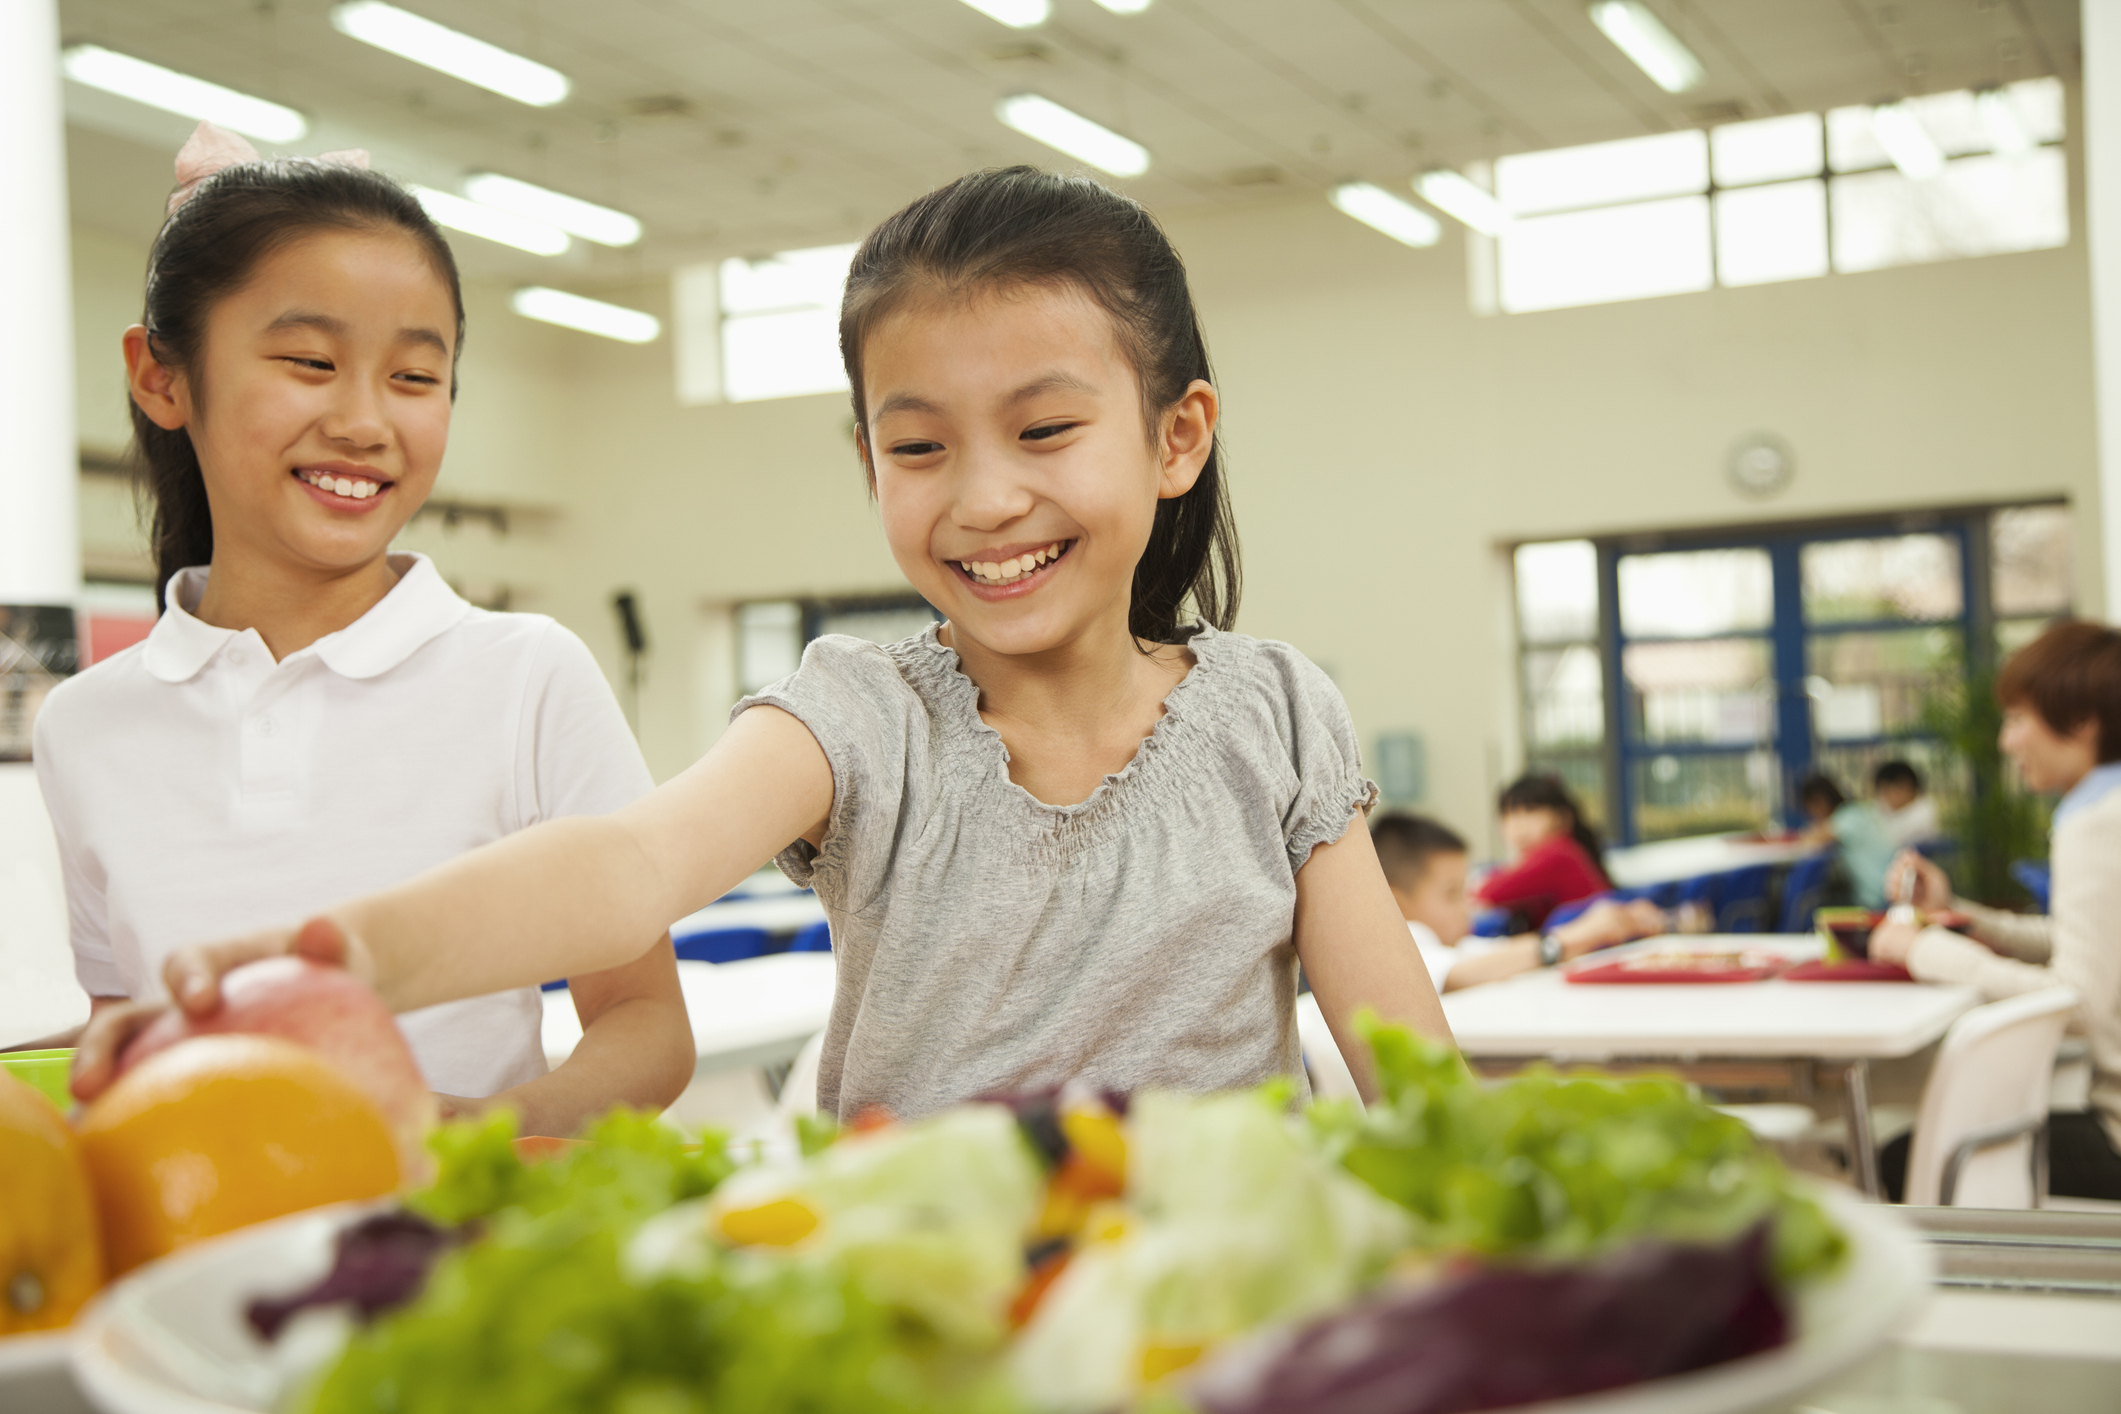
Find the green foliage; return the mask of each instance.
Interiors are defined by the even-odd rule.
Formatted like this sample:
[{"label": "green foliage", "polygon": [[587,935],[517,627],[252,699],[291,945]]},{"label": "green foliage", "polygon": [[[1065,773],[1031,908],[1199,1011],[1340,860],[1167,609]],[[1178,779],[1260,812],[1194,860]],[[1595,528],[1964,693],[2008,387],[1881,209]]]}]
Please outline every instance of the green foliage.
[{"label": "green foliage", "polygon": [[1966,789],[1957,799],[1946,801],[1945,826],[1957,849],[1948,866],[1957,892],[1964,897],[1997,907],[2023,907],[2031,901],[2008,872],[2014,860],[2046,858],[2049,812],[2047,803],[2020,788],[1997,744],[2003,718],[1994,694],[1993,673],[1949,674],[1947,685],[1932,693],[1922,709],[1923,729],[1937,737],[1947,756],[1962,767]]},{"label": "green foliage", "polygon": [[1320,1107],[1313,1116],[1321,1138],[1352,1173],[1414,1214],[1424,1230],[1416,1245],[1476,1254],[1570,1260],[1589,1258],[1643,1236],[1702,1242],[1726,1241],[1765,1218],[1775,1221],[1777,1271],[1785,1280],[1814,1275],[1838,1263],[1845,1242],[1811,1200],[1796,1191],[1780,1162],[1758,1145],[1742,1123],[1705,1106],[1677,1079],[1565,1075],[1542,1065],[1496,1087],[1481,1086],[1449,1048],[1367,1021],[1382,1097],[1367,1113]]}]

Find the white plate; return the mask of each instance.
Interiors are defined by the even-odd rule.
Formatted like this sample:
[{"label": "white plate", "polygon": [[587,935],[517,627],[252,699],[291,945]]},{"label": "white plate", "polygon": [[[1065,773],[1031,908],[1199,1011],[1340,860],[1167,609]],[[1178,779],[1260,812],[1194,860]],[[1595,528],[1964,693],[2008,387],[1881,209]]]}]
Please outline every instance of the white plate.
[{"label": "white plate", "polygon": [[[141,1268],[110,1288],[75,1324],[74,1364],[83,1391],[105,1414],[253,1414],[273,1408],[284,1376],[270,1349],[253,1337],[241,1313],[249,1299],[298,1290],[326,1272],[336,1229],[374,1207],[364,1203],[317,1210],[233,1233]],[[1806,1291],[1798,1310],[1799,1339],[1775,1351],[1688,1374],[1577,1399],[1523,1407],[1520,1414],[1733,1414],[1795,1397],[1850,1367],[1908,1325],[1927,1298],[1932,1271],[1929,1249],[1889,1210],[1863,1203],[1841,1190],[1815,1191],[1851,1240],[1851,1262],[1835,1279]]]}]

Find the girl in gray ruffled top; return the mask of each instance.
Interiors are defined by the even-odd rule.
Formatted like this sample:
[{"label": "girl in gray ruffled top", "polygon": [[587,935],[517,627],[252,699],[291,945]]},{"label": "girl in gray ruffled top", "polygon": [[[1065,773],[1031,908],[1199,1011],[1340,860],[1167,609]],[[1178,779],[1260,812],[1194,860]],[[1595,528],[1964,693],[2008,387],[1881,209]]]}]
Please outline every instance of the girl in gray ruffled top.
[{"label": "girl in gray ruffled top", "polygon": [[770,859],[819,893],[840,967],[818,1085],[821,1106],[847,1116],[874,1104],[908,1117],[976,1096],[1082,1081],[1104,1089],[1220,1089],[1301,1073],[1294,1018],[1299,960],[1360,1085],[1370,1082],[1351,1019],[1365,1005],[1440,1039],[1448,1028],[1359,819],[1374,801],[1345,703],[1327,676],[1291,647],[1233,633],[1239,564],[1216,434],[1219,403],[1180,257],[1141,206],[1090,181],[1019,168],[975,173],[917,200],[873,232],[852,263],[840,325],[861,454],[895,560],[943,620],[923,636],[885,647],[833,635],[812,642],[796,674],[739,704],[728,732],[693,769],[614,816],[541,825],[305,928],[177,959],[171,989],[189,1007],[211,1006],[211,977],[235,957],[295,947],[370,965],[387,1000],[401,1008],[615,964]]}]

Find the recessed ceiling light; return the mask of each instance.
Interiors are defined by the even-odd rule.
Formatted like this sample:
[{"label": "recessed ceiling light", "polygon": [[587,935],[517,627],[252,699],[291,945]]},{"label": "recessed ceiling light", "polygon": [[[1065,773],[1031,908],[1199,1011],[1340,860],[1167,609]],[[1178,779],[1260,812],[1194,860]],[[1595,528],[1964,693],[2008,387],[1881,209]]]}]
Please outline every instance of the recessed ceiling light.
[{"label": "recessed ceiling light", "polygon": [[2010,96],[2005,90],[1993,88],[1978,92],[1975,99],[1976,113],[1993,151],[1999,154],[2016,156],[2030,151],[2038,144]]},{"label": "recessed ceiling light", "polygon": [[568,77],[552,68],[378,0],[348,0],[333,7],[330,22],[342,33],[402,57],[531,106],[551,106],[567,98],[571,86]]},{"label": "recessed ceiling light", "polygon": [[564,253],[571,245],[567,233],[552,225],[498,209],[439,190],[416,185],[409,188],[435,222],[453,229],[542,256],[554,256]]},{"label": "recessed ceiling light", "polygon": [[1436,244],[1441,236],[1441,224],[1426,212],[1371,183],[1353,182],[1335,187],[1330,194],[1331,203],[1345,214],[1409,246],[1426,247]]},{"label": "recessed ceiling light", "polygon": [[552,226],[603,245],[621,247],[637,243],[643,233],[640,220],[628,214],[499,174],[477,173],[466,179],[463,193],[475,202]]},{"label": "recessed ceiling light", "polygon": [[1043,23],[1050,17],[1051,9],[1050,0],[962,0],[966,5],[1011,28],[1029,28]]},{"label": "recessed ceiling light", "polygon": [[1112,13],[1125,15],[1138,14],[1149,8],[1153,0],[1095,0],[1101,7]]},{"label": "recessed ceiling light", "polygon": [[1698,57],[1640,0],[1599,0],[1589,6],[1589,15],[1595,26],[1663,91],[1676,94],[1690,90],[1701,83],[1706,74]]},{"label": "recessed ceiling light", "polygon": [[1940,174],[1945,168],[1945,155],[1910,106],[1903,101],[1874,107],[1871,113],[1871,123],[1874,135],[1896,168],[1911,181],[1926,181]]},{"label": "recessed ceiling light", "polygon": [[264,141],[284,143],[300,140],[308,131],[306,119],[297,110],[98,46],[84,44],[67,47],[61,54],[62,73],[76,82],[192,119],[205,120]]},{"label": "recessed ceiling light", "polygon": [[650,314],[546,287],[531,286],[515,290],[511,302],[513,310],[522,316],[625,342],[638,344],[653,341],[660,334],[660,321]]},{"label": "recessed ceiling light", "polygon": [[1414,188],[1424,200],[1471,228],[1492,236],[1501,234],[1510,221],[1508,212],[1494,196],[1457,171],[1446,168],[1435,168],[1412,179]]},{"label": "recessed ceiling light", "polygon": [[1145,147],[1061,105],[1034,94],[1019,94],[999,100],[995,113],[1004,124],[1047,145],[1117,176],[1135,178],[1150,167],[1150,153]]}]

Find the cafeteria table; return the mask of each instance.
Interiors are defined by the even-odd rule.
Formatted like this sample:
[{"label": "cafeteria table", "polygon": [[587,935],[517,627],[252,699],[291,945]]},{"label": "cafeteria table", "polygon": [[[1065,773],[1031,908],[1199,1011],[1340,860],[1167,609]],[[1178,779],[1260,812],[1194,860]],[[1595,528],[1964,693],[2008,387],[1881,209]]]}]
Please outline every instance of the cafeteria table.
[{"label": "cafeteria table", "polygon": [[1820,851],[1820,844],[1799,839],[1767,840],[1740,832],[1661,841],[1606,850],[1603,862],[1608,876],[1617,888],[1641,888],[1749,868],[1788,865]]},{"label": "cafeteria table", "polygon": [[[780,1065],[792,1061],[809,1037],[824,1029],[834,997],[836,969],[831,953],[806,952],[775,954],[723,963],[678,961],[679,980],[696,1047],[695,1076],[743,1067]],[[582,1030],[568,990],[544,992],[543,1045],[549,1065],[563,1062],[581,1040]]]},{"label": "cafeteria table", "polygon": [[[1954,1020],[1980,1002],[1972,988],[1911,983],[1766,981],[1684,984],[1572,984],[1559,969],[1543,969],[1514,978],[1446,994],[1443,1007],[1461,1052],[1479,1064],[1542,1059],[1606,1064],[1642,1061],[1695,1065],[1706,1062],[1772,1062],[1838,1069],[1845,1092],[1850,1161],[1860,1189],[1875,1199],[1880,1193],[1869,1106],[1869,1063],[1910,1056],[1939,1040]],[[1651,939],[1592,955],[1586,964],[1613,962],[1630,950],[1770,951],[1793,963],[1819,958],[1824,945],[1812,935],[1705,935]]]}]

